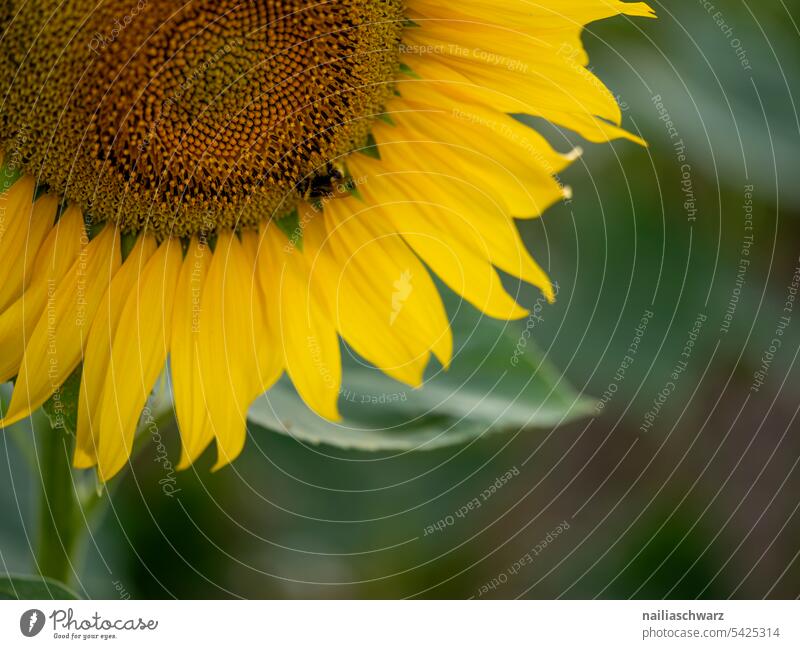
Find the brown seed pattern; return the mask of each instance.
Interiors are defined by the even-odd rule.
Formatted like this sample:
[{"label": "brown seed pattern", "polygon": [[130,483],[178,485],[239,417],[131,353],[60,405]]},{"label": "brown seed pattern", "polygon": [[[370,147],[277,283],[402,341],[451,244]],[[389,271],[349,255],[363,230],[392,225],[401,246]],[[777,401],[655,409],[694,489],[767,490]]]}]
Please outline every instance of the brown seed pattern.
[{"label": "brown seed pattern", "polygon": [[183,235],[226,227],[246,227],[293,210],[298,200],[297,184],[367,141],[370,123],[389,97],[398,66],[398,49],[404,19],[400,0],[192,0],[183,4],[150,0],[105,1],[97,7],[94,0],[16,0],[0,10],[0,25],[5,31],[0,59],[10,84],[0,109],[0,147],[21,157],[25,169],[56,192],[81,205],[96,220],[116,219],[127,231],[149,228],[161,234]]}]

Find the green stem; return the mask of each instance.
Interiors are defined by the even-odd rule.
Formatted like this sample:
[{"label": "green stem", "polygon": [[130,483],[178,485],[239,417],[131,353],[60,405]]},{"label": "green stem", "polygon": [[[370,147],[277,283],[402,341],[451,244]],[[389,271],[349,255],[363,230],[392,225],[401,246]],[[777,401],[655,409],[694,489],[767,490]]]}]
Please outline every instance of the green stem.
[{"label": "green stem", "polygon": [[[107,486],[98,491],[95,484],[88,485],[86,479],[71,469],[71,461],[75,437],[68,429],[74,430],[80,373],[77,369],[60,391],[60,406],[55,406],[49,400],[43,407],[43,414],[34,420],[43,434],[37,436],[39,440],[39,469],[42,486],[39,511],[39,535],[36,560],[40,574],[67,584],[75,569],[74,555],[90,520],[96,520],[108,500]],[[160,430],[168,422],[174,422],[171,406],[156,410],[155,419]],[[135,443],[134,454],[147,442],[145,434],[138,434]],[[63,411],[65,402],[69,407],[65,416]],[[122,476],[117,476],[115,484],[120,482]]]},{"label": "green stem", "polygon": [[62,428],[53,427],[40,436],[40,465],[41,489],[39,516],[39,534],[37,556],[38,569],[42,576],[50,577],[64,583],[68,581],[72,571],[72,557],[76,547],[82,519],[70,462],[71,455],[72,437]]}]

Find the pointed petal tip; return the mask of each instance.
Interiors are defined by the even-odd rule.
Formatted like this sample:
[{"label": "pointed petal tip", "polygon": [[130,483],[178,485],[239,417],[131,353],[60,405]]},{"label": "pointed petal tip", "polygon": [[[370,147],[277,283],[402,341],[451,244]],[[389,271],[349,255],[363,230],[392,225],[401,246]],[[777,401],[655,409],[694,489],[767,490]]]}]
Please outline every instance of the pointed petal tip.
[{"label": "pointed petal tip", "polygon": [[30,416],[31,412],[30,408],[21,408],[23,409],[9,407],[9,411],[6,416],[0,419],[0,428],[6,428],[23,420]]},{"label": "pointed petal tip", "polygon": [[97,465],[97,459],[77,447],[73,455],[72,466],[77,469],[83,469],[81,470],[90,469]]},{"label": "pointed petal tip", "polygon": [[512,319],[520,319],[528,317],[530,314],[530,310],[525,308],[518,305],[519,308],[513,313]]},{"label": "pointed petal tip", "polygon": [[306,404],[317,415],[322,418],[335,423],[339,423],[343,419],[339,411],[338,403],[324,405],[318,403],[319,407],[310,404]]},{"label": "pointed petal tip", "polygon": [[225,456],[218,456],[218,458],[211,470],[212,473],[216,473],[222,469],[233,463],[238,457],[239,453],[237,453],[235,457]]},{"label": "pointed petal tip", "polygon": [[452,331],[448,325],[447,333],[443,334],[447,337],[443,340],[441,339],[435,343],[432,349],[435,356],[444,369],[449,369],[452,360],[453,348],[453,342]]},{"label": "pointed petal tip", "polygon": [[97,472],[98,480],[103,484],[105,484],[117,475],[125,465],[127,461],[125,462],[108,465],[101,461],[98,461],[97,468]]},{"label": "pointed petal tip", "polygon": [[627,15],[649,18],[657,18],[657,15],[654,9],[644,2],[637,2],[633,3],[622,3],[622,12]]},{"label": "pointed petal tip", "polygon": [[209,444],[205,444],[200,451],[189,453],[182,447],[180,459],[175,468],[179,471],[184,471],[192,467],[196,461],[197,461],[207,448],[211,441],[209,439]]}]

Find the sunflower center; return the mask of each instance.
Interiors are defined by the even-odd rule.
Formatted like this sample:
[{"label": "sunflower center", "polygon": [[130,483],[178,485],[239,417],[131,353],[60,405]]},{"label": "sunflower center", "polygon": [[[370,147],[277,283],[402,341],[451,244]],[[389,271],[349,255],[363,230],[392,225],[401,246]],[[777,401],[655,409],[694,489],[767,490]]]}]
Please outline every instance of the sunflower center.
[{"label": "sunflower center", "polygon": [[148,0],[107,1],[99,5],[93,0],[23,2],[16,0],[0,11],[0,27],[7,29],[0,61],[13,83],[0,113],[0,146],[49,187],[81,205],[97,220],[113,219],[129,230],[151,229],[163,234],[184,235],[226,227],[248,226],[292,211],[308,183],[353,149],[366,144],[371,121],[391,95],[403,22],[401,0],[196,0],[181,4]]}]

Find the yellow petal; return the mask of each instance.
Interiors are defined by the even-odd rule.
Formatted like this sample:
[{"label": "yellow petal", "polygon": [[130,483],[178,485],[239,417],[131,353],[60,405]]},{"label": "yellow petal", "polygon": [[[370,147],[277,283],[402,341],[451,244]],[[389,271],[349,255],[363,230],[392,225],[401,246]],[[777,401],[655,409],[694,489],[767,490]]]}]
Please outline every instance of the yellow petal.
[{"label": "yellow petal", "polygon": [[98,473],[101,480],[106,481],[115,475],[125,464],[130,456],[139,418],[155,383],[164,366],[169,349],[175,291],[182,262],[180,240],[167,238],[159,247],[146,264],[132,293],[125,302],[112,346],[99,415]]},{"label": "yellow petal", "polygon": [[217,460],[214,471],[231,462],[240,454],[246,439],[246,414],[254,398],[269,388],[273,377],[260,376],[259,353],[260,337],[257,332],[264,330],[263,309],[260,293],[255,274],[255,261],[250,244],[246,248],[233,233],[224,231],[219,234],[204,286],[200,318],[199,343],[200,369],[208,417],[217,442]]},{"label": "yellow petal", "polygon": [[[585,66],[588,60],[580,39],[585,24],[620,13],[643,16],[654,16],[652,11],[645,3],[562,1],[553,6],[549,3],[509,2],[503,4],[474,1],[458,5],[412,0],[407,7],[411,20],[419,18],[419,27],[408,31],[404,38],[410,45],[401,56],[401,60],[423,78],[447,83],[447,92],[466,97],[502,112],[534,114],[576,131],[591,141],[604,141],[616,137],[624,137],[642,143],[640,139],[619,128],[620,112],[613,96]],[[410,82],[399,85],[401,93],[417,84]]]},{"label": "yellow petal", "polygon": [[120,245],[119,236],[114,225],[108,225],[84,249],[59,285],[59,289],[48,301],[48,305],[34,329],[27,344],[7,415],[1,425],[9,425],[27,416],[46,401],[66,380],[81,361],[92,320],[109,283],[120,264]]},{"label": "yellow petal", "polygon": [[279,343],[287,372],[299,394],[308,406],[323,417],[334,421],[339,420],[338,401],[341,385],[341,368],[340,345],[333,321],[324,305],[323,297],[319,292],[319,286],[311,281],[308,264],[315,256],[313,242],[306,238],[302,252],[291,245],[287,246],[288,238],[274,226],[269,228],[264,239],[265,251],[264,263],[269,265],[267,269],[262,269],[262,276],[268,283],[265,293],[271,300],[278,314]]},{"label": "yellow petal", "polygon": [[0,317],[0,382],[6,382],[18,373],[28,338],[50,299],[57,293],[59,285],[79,254],[87,240],[82,217],[80,210],[69,207],[50,231],[34,261],[30,284],[24,294],[11,305]]},{"label": "yellow petal", "polygon": [[432,349],[444,366],[448,365],[452,351],[452,337],[441,299],[428,272],[398,235],[384,224],[378,214],[359,210],[364,206],[355,199],[340,199],[325,206],[325,221],[328,231],[327,256],[336,260],[334,266],[319,274],[320,280],[327,282],[326,292],[336,299],[334,311],[339,331],[358,353],[390,375],[412,386],[419,386]]},{"label": "yellow petal", "polygon": [[464,242],[465,236],[455,236],[451,229],[437,225],[429,210],[420,207],[419,203],[409,202],[382,205],[382,213],[387,215],[387,219],[394,224],[405,240],[429,267],[456,293],[462,296],[476,308],[490,317],[507,320],[525,317],[529,312],[519,305],[506,291],[495,269],[482,252],[480,241],[476,236],[473,245]]},{"label": "yellow petal", "polygon": [[101,404],[102,394],[106,379],[113,341],[126,300],[135,289],[145,264],[156,250],[157,244],[151,236],[140,236],[103,296],[91,327],[87,341],[79,395],[75,453],[73,463],[76,468],[88,468],[97,464],[98,428],[97,412]]},{"label": "yellow petal", "polygon": [[41,196],[31,207],[30,200],[31,192],[27,191],[27,178],[18,183],[5,195],[0,197],[0,215],[4,212],[2,203],[8,195],[8,202],[11,203],[10,195],[20,190],[22,203],[12,215],[12,208],[4,210],[10,223],[0,238],[0,259],[4,260],[0,268],[0,312],[22,294],[29,282],[34,269],[34,259],[53,223],[58,205],[57,199],[50,195]]},{"label": "yellow petal", "polygon": [[284,369],[284,360],[281,350],[279,334],[279,309],[270,307],[278,297],[264,292],[264,284],[261,278],[261,268],[260,258],[262,250],[267,245],[263,243],[264,236],[255,231],[244,231],[241,235],[243,248],[248,257],[248,263],[253,266],[253,273],[256,281],[254,287],[253,302],[257,301],[260,306],[261,320],[253,317],[250,335],[257,354],[257,369],[258,383],[261,388],[260,393],[264,392],[276,382],[282,374]]},{"label": "yellow petal", "polygon": [[[550,302],[554,299],[552,286],[547,275],[529,254],[522,241],[515,223],[502,205],[496,203],[467,179],[463,179],[440,171],[414,171],[416,151],[408,149],[400,155],[390,147],[380,164],[380,168],[395,170],[395,174],[370,175],[366,165],[377,168],[372,162],[364,163],[364,155],[352,161],[351,167],[371,179],[364,183],[362,193],[377,205],[390,200],[416,205],[429,224],[425,231],[450,233],[498,268],[540,288]],[[399,232],[407,231],[399,219],[394,226]]]},{"label": "yellow petal", "polygon": [[[500,258],[506,268],[525,274],[522,269],[529,263],[529,256],[515,230],[510,231],[514,223],[490,204],[487,213],[482,212],[472,215],[476,205],[471,202],[465,207],[456,204],[436,187],[430,187],[427,180],[419,187],[413,183],[419,174],[404,178],[404,173],[386,173],[384,164],[361,157],[351,163],[354,172],[366,179],[359,190],[369,204],[378,205],[380,214],[374,219],[391,225],[433,271],[454,291],[488,316],[503,319],[515,319],[523,317],[528,313],[506,292],[491,261],[499,257],[491,250],[496,234],[489,232],[490,241],[482,234],[484,230],[502,229],[507,231]],[[512,259],[518,259],[518,264],[509,264]]]},{"label": "yellow petal", "polygon": [[207,416],[205,396],[201,379],[200,343],[199,336],[203,292],[212,254],[206,242],[194,236],[190,242],[181,270],[176,293],[171,342],[170,365],[176,414],[182,443],[181,459],[177,469],[185,469],[194,462],[215,437]]},{"label": "yellow petal", "polygon": [[393,112],[394,128],[380,122],[373,130],[373,135],[385,154],[384,147],[395,148],[395,154],[408,164],[407,149],[411,149],[417,169],[453,175],[468,181],[480,178],[481,189],[515,216],[528,218],[538,216],[548,207],[564,197],[564,189],[554,176],[576,157],[577,149],[569,154],[557,154],[541,135],[511,117],[483,107],[455,100],[420,83],[413,91],[414,101],[394,100],[391,105],[401,112]]},{"label": "yellow petal", "polygon": [[0,309],[5,308],[21,292],[23,255],[19,254],[24,245],[31,220],[33,191],[35,184],[33,178],[26,176],[14,183],[10,189],[0,194],[0,253],[3,263],[0,267]]},{"label": "yellow petal", "polygon": [[518,83],[519,78],[496,80],[492,73],[474,74],[470,75],[440,59],[423,57],[411,59],[404,55],[400,59],[409,66],[429,83],[466,101],[476,103],[506,113],[522,113],[540,116],[546,119],[576,132],[592,142],[604,142],[617,138],[625,138],[643,145],[641,138],[631,134],[625,130],[596,116],[580,104],[572,111],[564,110],[564,105],[559,108],[533,105],[528,101],[533,98],[519,96],[515,93],[509,93],[509,82]]}]

